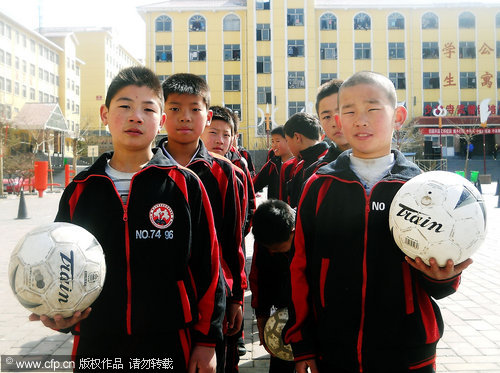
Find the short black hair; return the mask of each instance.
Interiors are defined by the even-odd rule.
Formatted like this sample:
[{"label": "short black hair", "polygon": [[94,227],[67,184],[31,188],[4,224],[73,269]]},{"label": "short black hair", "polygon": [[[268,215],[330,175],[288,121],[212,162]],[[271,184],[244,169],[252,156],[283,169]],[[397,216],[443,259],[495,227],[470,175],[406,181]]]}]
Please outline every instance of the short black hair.
[{"label": "short black hair", "polygon": [[353,87],[354,86],[364,84],[373,86],[378,88],[382,90],[386,95],[392,107],[395,108],[397,107],[397,96],[396,92],[395,87],[392,81],[384,75],[376,72],[370,71],[361,71],[355,73],[348,78],[341,86],[339,93],[339,97],[341,91],[345,88]]},{"label": "short black hair", "polygon": [[284,138],[285,138],[285,133],[283,127],[284,126],[280,126],[273,128],[271,131],[271,135],[279,135]]},{"label": "short black hair", "polygon": [[206,81],[202,78],[196,75],[188,73],[178,73],[168,77],[162,84],[164,100],[167,101],[167,99],[170,94],[193,95],[201,97],[206,104],[207,110],[210,106],[210,90]]},{"label": "short black hair", "polygon": [[146,86],[147,87],[154,91],[158,98],[160,107],[162,112],[164,107],[164,99],[161,84],[158,78],[154,72],[148,68],[143,66],[133,66],[122,69],[113,79],[107,90],[105,102],[105,106],[109,109],[111,101],[122,88],[132,85],[140,87]]},{"label": "short black hair", "polygon": [[220,120],[225,122],[230,125],[231,129],[232,135],[234,135],[234,125],[232,113],[229,109],[221,106],[211,106],[210,109],[213,113],[212,120]]},{"label": "short black hair", "polygon": [[319,115],[319,105],[320,101],[326,97],[330,96],[334,94],[338,93],[339,90],[341,85],[342,85],[343,81],[339,79],[333,79],[331,80],[326,82],[319,87],[316,98],[316,102],[315,106],[317,114]]},{"label": "short black hair", "polygon": [[319,140],[322,131],[320,123],[318,119],[314,116],[310,114],[304,112],[300,112],[291,116],[284,125],[284,130],[285,134],[289,137],[293,137],[295,133],[299,133],[310,139],[315,140]]},{"label": "short black hair", "polygon": [[256,242],[263,245],[270,245],[285,242],[290,238],[290,234],[293,232],[295,225],[295,211],[286,203],[280,200],[274,199],[269,199],[259,205],[254,214],[252,222],[253,226],[252,231]]}]

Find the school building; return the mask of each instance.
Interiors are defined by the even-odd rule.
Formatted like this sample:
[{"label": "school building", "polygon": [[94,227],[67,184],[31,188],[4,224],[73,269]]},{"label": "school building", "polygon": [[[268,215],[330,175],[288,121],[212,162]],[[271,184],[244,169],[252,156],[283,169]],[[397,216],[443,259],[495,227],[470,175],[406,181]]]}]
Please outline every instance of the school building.
[{"label": "school building", "polygon": [[[162,78],[178,72],[190,72],[204,77],[210,85],[213,104],[223,104],[237,111],[241,119],[240,131],[242,144],[249,149],[264,149],[268,143],[267,130],[285,123],[288,117],[299,111],[313,112],[318,85],[333,78],[346,78],[356,71],[373,70],[388,76],[396,87],[399,101],[404,102],[409,112],[409,122],[419,127],[422,134],[437,147],[441,141],[444,156],[452,156],[461,151],[460,133],[485,131],[488,151],[500,140],[499,92],[500,84],[499,64],[500,54],[500,4],[487,4],[480,1],[461,2],[423,0],[407,5],[395,0],[375,2],[356,0],[222,0],[202,1],[171,0],[137,7],[146,24],[146,64]],[[485,129],[480,126],[478,106],[484,99],[489,99],[488,107],[491,112]],[[441,118],[441,128],[436,114],[447,114]],[[475,136],[473,141],[480,141],[482,147],[482,136]]]}]

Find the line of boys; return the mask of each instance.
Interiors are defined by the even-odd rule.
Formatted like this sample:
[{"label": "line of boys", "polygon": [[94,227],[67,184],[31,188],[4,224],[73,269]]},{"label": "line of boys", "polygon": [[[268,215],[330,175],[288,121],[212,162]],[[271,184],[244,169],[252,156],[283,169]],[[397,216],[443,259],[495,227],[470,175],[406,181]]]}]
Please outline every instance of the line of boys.
[{"label": "line of boys", "polygon": [[[226,346],[223,335],[233,335],[241,331],[243,294],[246,287],[245,258],[242,246],[248,185],[244,172],[240,182],[235,166],[225,158],[209,152],[199,138],[212,118],[209,88],[204,80],[192,74],[177,74],[170,77],[161,85],[154,73],[143,66],[123,69],[112,82],[101,110],[101,119],[111,132],[113,152],[103,154],[90,168],[79,174],[63,193],[56,219],[80,225],[94,234],[103,247],[106,259],[107,275],[103,291],[92,307],[65,319],[58,315],[51,319],[46,316],[30,315],[30,320],[41,320],[46,327],[75,334],[73,356],[78,363],[84,357],[102,358],[168,358],[173,363],[162,368],[177,372],[225,372]],[[152,149],[153,141],[164,124],[169,136]],[[106,370],[102,366],[80,367],[76,371]],[[146,239],[138,231],[152,232]],[[161,318],[152,316],[159,313]]]},{"label": "line of boys", "polygon": [[[382,75],[371,72],[356,73],[344,82],[338,92],[338,113],[335,117],[336,125],[343,133],[352,150],[344,152],[334,161],[318,169],[315,164],[301,192],[294,229],[283,223],[279,235],[255,231],[261,224],[260,219],[290,220],[289,207],[285,205],[259,206],[253,219],[257,254],[267,251],[270,258],[292,250],[290,271],[279,278],[263,279],[260,271],[266,263],[259,263],[259,256],[254,256],[250,280],[253,296],[252,303],[262,317],[269,316],[269,303],[278,306],[283,305],[283,291],[271,301],[261,293],[270,285],[285,287],[290,274],[289,320],[283,332],[285,343],[291,343],[298,373],[313,372],[435,372],[436,346],[443,332],[443,323],[439,308],[432,298],[438,299],[456,292],[463,271],[473,262],[469,259],[456,265],[450,259],[442,269],[432,257],[428,266],[419,258],[413,260],[404,255],[394,242],[388,226],[388,209],[373,209],[372,202],[389,206],[395,194],[404,183],[422,171],[396,150],[391,150],[393,131],[402,127],[407,115],[404,107],[397,105],[396,93],[392,82]],[[271,371],[293,372],[291,367],[274,370],[271,363]],[[260,337],[263,323],[258,321]]]},{"label": "line of boys", "polygon": [[[163,101],[154,81],[149,85],[136,76],[149,72],[129,69],[130,76],[119,76],[111,87],[100,115],[112,134],[115,153],[104,155],[87,171],[78,176],[63,195],[56,220],[74,222],[93,232],[104,247],[108,268],[107,283],[91,314],[90,308],[67,319],[30,316],[55,329],[71,328],[75,336],[75,354],[79,356],[134,355],[173,357],[178,371],[215,371],[215,341],[219,340],[224,308],[222,269],[227,283],[233,280],[229,305],[227,326],[235,331],[240,320],[244,273],[241,264],[241,242],[230,251],[220,242],[229,238],[218,233],[216,214],[210,214],[211,209],[226,213],[224,202],[212,203],[210,188],[180,165],[192,165],[209,181],[214,167],[218,176],[232,177],[223,185],[233,188],[235,219],[240,225],[230,233],[237,237],[243,226],[234,170],[223,173],[223,164],[214,158],[195,159],[206,155],[197,133],[211,118],[206,97],[195,87],[186,87],[175,81],[165,95],[169,139],[153,150],[150,145],[165,120],[162,110]],[[314,174],[307,182],[299,202],[291,274],[291,306],[285,341],[292,343],[298,373],[306,369],[328,371],[432,371],[436,344],[443,330],[438,308],[429,296],[440,297],[455,292],[462,271],[470,264],[470,260],[456,266],[450,261],[442,269],[432,260],[428,267],[420,259],[410,260],[398,250],[388,232],[386,211],[369,211],[370,199],[376,196],[385,200],[387,207],[399,186],[420,171],[398,152],[390,150],[393,129],[403,124],[407,111],[396,105],[394,88],[387,78],[371,73],[352,76],[339,92],[339,115],[337,119],[353,149]],[[161,238],[172,242],[156,241],[156,234],[143,242],[132,232],[150,225],[161,231],[168,227],[172,233]],[[149,317],[151,300],[156,300],[155,307],[167,314],[168,324]],[[118,178],[129,178],[131,187],[116,189]],[[344,271],[345,263],[356,263],[360,268]],[[162,283],[161,298],[152,283]],[[325,242],[335,243],[333,252]],[[333,223],[326,228],[321,225],[328,221]],[[148,273],[147,279],[141,278],[140,273]],[[222,196],[221,189],[211,191]],[[155,212],[163,212],[155,220]]]}]

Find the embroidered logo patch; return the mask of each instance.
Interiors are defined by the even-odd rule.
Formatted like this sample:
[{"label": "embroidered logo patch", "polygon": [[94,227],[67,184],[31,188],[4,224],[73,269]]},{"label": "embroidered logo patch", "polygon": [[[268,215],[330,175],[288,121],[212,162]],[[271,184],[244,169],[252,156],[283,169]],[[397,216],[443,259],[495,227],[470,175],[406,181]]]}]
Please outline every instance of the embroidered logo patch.
[{"label": "embroidered logo patch", "polygon": [[151,223],[156,227],[160,229],[164,229],[169,227],[173,223],[174,215],[173,211],[169,205],[160,203],[153,206],[150,211],[149,215]]}]

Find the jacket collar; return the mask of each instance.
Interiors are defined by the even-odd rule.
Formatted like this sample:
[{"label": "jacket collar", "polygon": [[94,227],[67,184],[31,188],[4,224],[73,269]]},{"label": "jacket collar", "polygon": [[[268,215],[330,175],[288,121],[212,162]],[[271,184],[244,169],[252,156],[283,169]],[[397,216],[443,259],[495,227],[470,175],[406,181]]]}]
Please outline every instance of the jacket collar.
[{"label": "jacket collar", "polygon": [[317,160],[321,154],[325,152],[328,148],[330,146],[324,142],[320,142],[316,144],[301,151],[300,152],[300,159],[302,159],[306,161],[313,160]]},{"label": "jacket collar", "polygon": [[[317,172],[318,174],[335,176],[350,181],[358,181],[357,177],[350,167],[350,155],[353,153],[351,149],[343,152],[335,161],[320,168]],[[407,160],[401,152],[395,149],[391,150],[394,155],[395,163],[389,173],[390,174],[383,179],[388,180],[392,180],[397,179],[406,181],[419,174],[422,172],[415,164]]]}]

